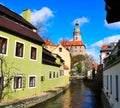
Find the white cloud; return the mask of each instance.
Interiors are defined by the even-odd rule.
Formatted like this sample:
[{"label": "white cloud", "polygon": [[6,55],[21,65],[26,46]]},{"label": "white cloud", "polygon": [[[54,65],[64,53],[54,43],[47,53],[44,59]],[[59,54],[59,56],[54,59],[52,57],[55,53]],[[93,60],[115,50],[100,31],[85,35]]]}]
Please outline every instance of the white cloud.
[{"label": "white cloud", "polygon": [[76,22],[77,20],[80,26],[84,24],[89,22],[89,21],[86,17],[83,17],[75,19],[72,23],[75,24]]},{"label": "white cloud", "polygon": [[108,44],[112,42],[118,42],[119,39],[120,41],[120,35],[117,35],[113,36],[105,37],[105,38],[94,43],[89,46],[91,47],[88,46],[86,50],[87,54],[92,55],[93,56],[95,61],[98,63],[101,63],[99,62],[100,60],[99,56],[100,54],[100,49],[103,44]]},{"label": "white cloud", "polygon": [[118,42],[119,38],[120,40],[120,35],[114,35],[116,36],[111,36],[107,37],[102,40],[99,41],[92,44],[91,43],[91,47],[100,47],[104,44],[108,44],[112,42]]},{"label": "white cloud", "polygon": [[120,29],[120,22],[117,22],[108,24],[106,20],[104,20],[104,24],[107,28],[114,29]]},{"label": "white cloud", "polygon": [[46,34],[48,30],[47,29],[48,26],[51,26],[51,22],[47,22],[50,21],[48,20],[54,17],[53,11],[51,10],[47,7],[44,7],[39,10],[34,10],[31,15],[31,23],[37,28],[40,35],[42,35]]},{"label": "white cloud", "polygon": [[39,10],[35,10],[32,12],[31,19],[31,23],[35,25],[40,24],[38,23],[43,23],[47,21],[51,18],[55,16],[54,15],[52,11],[52,9],[51,11],[48,7],[44,7]]}]

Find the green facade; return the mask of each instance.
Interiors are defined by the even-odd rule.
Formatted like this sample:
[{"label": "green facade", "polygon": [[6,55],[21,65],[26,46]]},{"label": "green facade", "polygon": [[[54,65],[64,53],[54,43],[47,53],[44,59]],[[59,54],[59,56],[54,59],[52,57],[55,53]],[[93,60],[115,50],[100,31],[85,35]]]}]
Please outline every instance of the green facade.
[{"label": "green facade", "polygon": [[[29,41],[26,39],[24,39],[15,35],[7,33],[7,32],[0,31],[0,37],[8,38],[7,39],[7,54],[5,55],[0,55],[5,57],[3,58],[6,58],[7,64],[10,68],[10,76],[13,76],[11,81],[10,82],[10,86],[5,89],[3,94],[6,93],[8,94],[2,99],[6,101],[10,100],[14,100],[26,98],[34,96],[40,95],[42,92],[47,91],[55,87],[65,86],[65,85],[69,83],[69,78],[63,75],[61,77],[60,72],[60,70],[63,70],[63,66],[56,66],[44,64],[42,64],[42,45],[38,44],[34,43],[36,42]],[[24,44],[23,58],[16,57],[15,54],[16,42],[19,42]],[[13,88],[14,76],[22,76],[22,88],[20,89],[15,89]],[[30,54],[31,46],[35,47],[37,49],[37,53],[36,60],[31,60],[30,58]],[[35,78],[35,87],[29,87],[29,76],[34,76]],[[52,73],[52,78],[49,78],[49,74],[50,70]],[[41,76],[43,76],[44,81],[41,81]],[[53,75],[54,71],[55,73],[55,78]]]}]

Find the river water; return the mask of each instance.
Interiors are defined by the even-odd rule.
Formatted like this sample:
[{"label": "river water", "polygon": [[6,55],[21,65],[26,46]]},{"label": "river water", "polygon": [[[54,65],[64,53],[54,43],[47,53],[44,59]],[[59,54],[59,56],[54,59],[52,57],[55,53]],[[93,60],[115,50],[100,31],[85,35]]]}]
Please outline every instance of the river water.
[{"label": "river water", "polygon": [[102,106],[99,99],[98,101],[95,97],[94,93],[92,93],[92,91],[88,88],[86,87],[82,81],[83,80],[79,80],[77,81],[72,82],[70,88],[66,91],[53,99],[50,100],[41,104],[39,104],[35,106],[31,107],[32,108],[102,108]]}]

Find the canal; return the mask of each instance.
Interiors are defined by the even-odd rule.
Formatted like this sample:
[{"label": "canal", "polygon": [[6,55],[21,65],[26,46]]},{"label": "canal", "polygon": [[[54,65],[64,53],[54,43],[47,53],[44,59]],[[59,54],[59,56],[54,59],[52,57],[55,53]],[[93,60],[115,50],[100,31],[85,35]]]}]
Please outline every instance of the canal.
[{"label": "canal", "polygon": [[100,100],[97,100],[93,92],[87,87],[86,87],[82,81],[83,80],[79,80],[72,82],[70,88],[68,90],[63,93],[62,93],[58,96],[48,101],[37,105],[30,108],[102,108],[102,106]]}]

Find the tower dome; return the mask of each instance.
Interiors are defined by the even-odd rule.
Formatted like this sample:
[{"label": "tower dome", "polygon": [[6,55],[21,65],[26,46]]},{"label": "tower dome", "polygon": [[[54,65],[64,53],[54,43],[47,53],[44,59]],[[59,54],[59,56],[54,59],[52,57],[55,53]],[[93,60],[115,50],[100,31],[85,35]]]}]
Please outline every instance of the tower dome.
[{"label": "tower dome", "polygon": [[76,21],[73,34],[73,41],[81,41],[81,34],[79,25],[78,21]]}]

